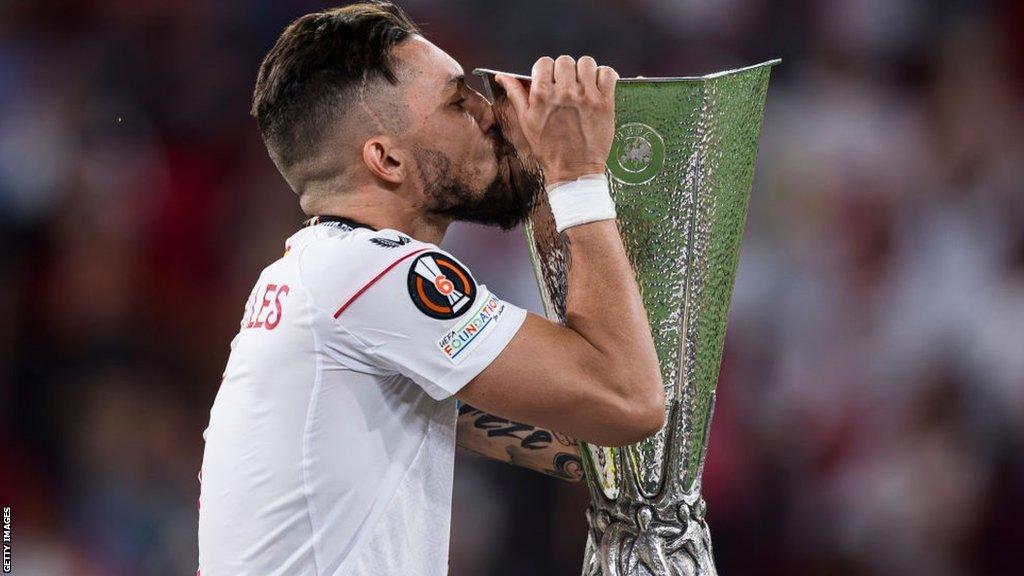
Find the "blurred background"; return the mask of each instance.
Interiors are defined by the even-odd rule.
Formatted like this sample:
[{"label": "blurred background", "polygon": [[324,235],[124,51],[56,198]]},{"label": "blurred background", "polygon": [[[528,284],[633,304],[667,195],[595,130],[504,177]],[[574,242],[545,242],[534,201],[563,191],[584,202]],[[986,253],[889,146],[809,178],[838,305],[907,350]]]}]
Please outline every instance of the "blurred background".
[{"label": "blurred background", "polygon": [[[1024,3],[1015,1],[831,0],[408,1],[400,2],[433,40],[470,70],[478,65],[526,73],[539,55],[590,54],[627,76],[696,75],[781,57],[773,76],[725,350],[704,483],[719,572],[724,575],[1020,575],[1024,511],[1024,79]],[[295,198],[273,167],[247,110],[259,62],[288,21],[331,4],[303,1],[5,0],[0,5],[0,499],[13,508],[16,575],[187,575],[195,573],[201,436],[246,296],[262,267],[279,257],[283,241],[303,220]],[[458,455],[451,555],[451,576],[578,575],[585,538],[586,487],[462,454]],[[502,297],[540,312],[540,303],[521,234],[456,224],[444,244]]]}]

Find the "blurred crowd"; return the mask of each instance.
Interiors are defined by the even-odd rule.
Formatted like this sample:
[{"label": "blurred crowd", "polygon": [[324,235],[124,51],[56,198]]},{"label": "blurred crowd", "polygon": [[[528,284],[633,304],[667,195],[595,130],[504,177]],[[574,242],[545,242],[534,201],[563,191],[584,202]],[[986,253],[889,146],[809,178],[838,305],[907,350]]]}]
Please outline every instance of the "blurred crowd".
[{"label": "blurred crowd", "polygon": [[[1024,4],[1010,0],[605,0],[412,0],[402,3],[431,39],[463,64],[526,72],[538,55],[591,54],[626,76],[695,75],[780,57],[785,61],[774,70],[728,333],[704,483],[719,572],[725,575],[1019,575],[1024,513],[1024,198]],[[48,576],[194,574],[202,432],[250,285],[302,220],[295,198],[270,162],[247,110],[258,64],[287,22],[326,4],[303,1],[14,0],[0,3],[0,335],[0,504],[12,507],[15,574]],[[585,538],[586,487],[461,454],[457,462],[451,557],[451,576],[578,574]],[[521,234],[456,224],[443,244],[500,295],[535,311],[542,310]]]}]

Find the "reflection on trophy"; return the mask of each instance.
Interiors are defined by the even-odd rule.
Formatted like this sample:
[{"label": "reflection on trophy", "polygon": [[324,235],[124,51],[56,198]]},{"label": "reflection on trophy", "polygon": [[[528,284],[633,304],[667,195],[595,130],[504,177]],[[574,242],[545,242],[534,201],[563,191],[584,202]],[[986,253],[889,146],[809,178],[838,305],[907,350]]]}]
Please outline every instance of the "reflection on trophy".
[{"label": "reflection on trophy", "polygon": [[[592,498],[588,511],[589,533],[582,574],[586,576],[679,576],[716,574],[701,488],[701,478],[722,355],[725,329],[749,198],[770,70],[778,59],[754,66],[695,78],[621,78],[616,87],[616,133],[607,164],[621,235],[640,287],[659,358],[666,394],[666,425],[659,433],[634,445],[618,448],[584,445],[581,450]],[[564,321],[567,286],[567,253],[542,193],[538,205],[525,230],[547,317],[554,321]],[[493,80],[494,70],[477,69],[491,102],[500,88]]]}]

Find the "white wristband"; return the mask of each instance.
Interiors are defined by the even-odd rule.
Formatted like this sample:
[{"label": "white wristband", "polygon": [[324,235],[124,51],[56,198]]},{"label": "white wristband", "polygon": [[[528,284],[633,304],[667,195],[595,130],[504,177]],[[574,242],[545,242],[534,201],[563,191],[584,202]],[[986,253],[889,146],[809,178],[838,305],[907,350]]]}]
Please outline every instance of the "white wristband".
[{"label": "white wristband", "polygon": [[583,176],[574,181],[556,182],[546,187],[549,200],[557,231],[561,232],[568,228],[596,221],[612,219],[616,217],[615,204],[611,197],[606,175],[602,173]]}]

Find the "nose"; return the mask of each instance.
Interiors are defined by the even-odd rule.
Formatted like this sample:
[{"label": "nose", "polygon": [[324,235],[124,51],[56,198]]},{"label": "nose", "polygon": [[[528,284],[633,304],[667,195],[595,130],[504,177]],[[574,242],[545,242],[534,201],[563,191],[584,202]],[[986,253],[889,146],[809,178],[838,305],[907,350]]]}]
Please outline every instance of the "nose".
[{"label": "nose", "polygon": [[492,107],[480,93],[472,89],[468,89],[468,96],[467,94],[468,105],[482,132],[488,133],[495,122],[495,116]]}]

